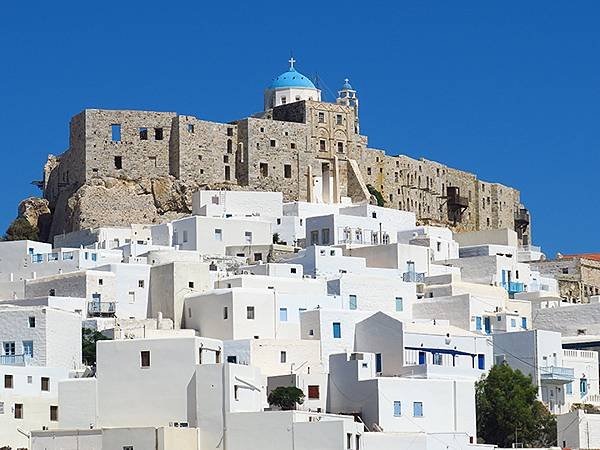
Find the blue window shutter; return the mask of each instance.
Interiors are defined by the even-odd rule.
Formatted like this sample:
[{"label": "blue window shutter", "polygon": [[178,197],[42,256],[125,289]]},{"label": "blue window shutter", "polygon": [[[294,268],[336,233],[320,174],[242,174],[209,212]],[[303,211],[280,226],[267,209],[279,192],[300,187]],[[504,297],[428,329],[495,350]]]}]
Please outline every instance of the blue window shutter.
[{"label": "blue window shutter", "polygon": [[350,295],[349,298],[349,309],[352,310],[356,310],[357,308],[357,296],[355,295]]},{"label": "blue window shutter", "polygon": [[398,313],[399,312],[403,311],[403,299],[400,297],[396,297],[395,300],[395,309]]},{"label": "blue window shutter", "polygon": [[333,337],[336,338],[341,338],[341,324],[338,322],[334,322],[333,325]]},{"label": "blue window shutter", "polygon": [[413,405],[413,413],[414,417],[422,417],[423,415],[423,406],[422,402],[414,402]]},{"label": "blue window shutter", "polygon": [[396,417],[400,417],[401,415],[401,402],[399,401],[394,401],[394,416]]},{"label": "blue window shutter", "polygon": [[479,354],[478,357],[478,368],[481,370],[485,370],[485,355],[483,354]]}]

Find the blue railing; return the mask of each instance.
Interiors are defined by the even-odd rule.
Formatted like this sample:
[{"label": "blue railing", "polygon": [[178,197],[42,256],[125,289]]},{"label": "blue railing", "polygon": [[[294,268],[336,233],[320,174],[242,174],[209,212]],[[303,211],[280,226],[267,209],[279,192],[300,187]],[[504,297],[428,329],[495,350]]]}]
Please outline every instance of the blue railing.
[{"label": "blue railing", "polygon": [[25,355],[21,354],[19,355],[0,355],[0,365],[6,365],[25,366]]},{"label": "blue railing", "polygon": [[420,283],[424,282],[425,274],[425,273],[410,272],[407,272],[403,273],[403,281],[406,282],[416,282]]},{"label": "blue railing", "polygon": [[520,282],[503,282],[502,281],[501,286],[511,294],[522,292],[524,292],[524,283]]},{"label": "blue railing", "polygon": [[574,380],[574,368],[551,366],[547,367],[540,367],[540,375],[542,380],[570,381]]}]

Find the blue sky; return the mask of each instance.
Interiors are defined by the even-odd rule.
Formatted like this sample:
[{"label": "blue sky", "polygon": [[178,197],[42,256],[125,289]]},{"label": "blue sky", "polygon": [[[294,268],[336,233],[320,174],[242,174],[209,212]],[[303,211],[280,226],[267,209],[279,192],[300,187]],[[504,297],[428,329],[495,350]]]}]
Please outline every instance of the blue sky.
[{"label": "blue sky", "polygon": [[600,221],[600,83],[600,3],[592,1],[563,2],[531,1],[484,2],[480,1],[314,2],[104,2],[46,2],[3,5],[0,14],[0,135],[2,187],[0,229],[4,230],[16,214],[19,199],[39,193],[29,182],[39,179],[48,153],[60,154],[68,146],[68,120],[84,108],[140,109],[178,112],[216,121],[230,121],[262,109],[262,91],[272,77],[285,70],[292,50],[299,70],[310,76],[318,74],[330,90],[335,92],[347,75],[358,92],[361,102],[361,131],[369,136],[371,146],[415,157],[423,157],[476,173],[480,178],[516,187],[532,213],[534,242],[545,247],[547,254],[600,251],[597,232]]}]

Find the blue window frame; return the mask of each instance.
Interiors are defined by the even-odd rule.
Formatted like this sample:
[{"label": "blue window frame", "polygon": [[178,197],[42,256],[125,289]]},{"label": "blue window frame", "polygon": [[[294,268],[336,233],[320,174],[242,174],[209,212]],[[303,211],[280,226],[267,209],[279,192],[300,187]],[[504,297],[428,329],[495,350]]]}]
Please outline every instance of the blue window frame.
[{"label": "blue window frame", "polygon": [[401,415],[401,402],[399,401],[394,401],[394,417],[400,417]]},{"label": "blue window frame", "polygon": [[337,339],[341,338],[341,324],[338,322],[334,322],[333,325],[333,337]]},{"label": "blue window frame", "polygon": [[382,372],[382,354],[380,353],[376,353],[375,355],[376,361],[375,359],[376,371],[378,373]]},{"label": "blue window frame", "polygon": [[587,379],[585,378],[581,378],[580,381],[580,392],[581,396],[583,396],[587,394]]},{"label": "blue window frame", "polygon": [[522,317],[521,320],[521,326],[523,329],[527,329],[527,319],[526,317]]},{"label": "blue window frame", "polygon": [[356,310],[357,308],[357,296],[355,295],[349,295],[349,309],[352,310]]},{"label": "blue window frame", "polygon": [[423,417],[423,403],[421,402],[414,402],[413,405],[413,416],[416,417]]},{"label": "blue window frame", "polygon": [[395,300],[395,309],[398,313],[399,312],[403,311],[403,298],[401,297],[396,297]]},{"label": "blue window frame", "polygon": [[485,370],[485,355],[483,354],[479,354],[478,357],[478,368],[481,370]]},{"label": "blue window frame", "polygon": [[288,313],[287,308],[280,308],[279,311],[279,317],[281,322],[287,322],[288,320]]},{"label": "blue window frame", "polygon": [[566,394],[572,394],[573,392],[573,383],[571,382],[566,385]]},{"label": "blue window frame", "polygon": [[512,328],[516,327],[516,319],[512,318],[511,321],[511,327],[514,327]]},{"label": "blue window frame", "polygon": [[97,261],[97,255],[96,253],[92,253],[91,256],[92,261]]},{"label": "blue window frame", "polygon": [[476,329],[477,331],[481,331],[482,329],[482,318],[480,316],[476,316],[475,319],[476,325]]},{"label": "blue window frame", "polygon": [[34,354],[33,351],[33,341],[23,341],[23,352],[26,357],[28,357],[32,358]]}]

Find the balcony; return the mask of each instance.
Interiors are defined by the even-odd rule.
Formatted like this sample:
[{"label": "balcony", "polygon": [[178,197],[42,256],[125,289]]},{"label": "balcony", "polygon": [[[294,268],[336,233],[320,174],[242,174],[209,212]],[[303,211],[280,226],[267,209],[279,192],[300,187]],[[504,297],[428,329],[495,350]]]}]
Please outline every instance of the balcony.
[{"label": "balcony", "polygon": [[546,367],[540,367],[540,375],[541,381],[553,384],[566,384],[572,382],[574,379],[574,369],[572,368],[552,366]]},{"label": "balcony", "polygon": [[116,302],[88,302],[88,317],[115,317],[116,309]]},{"label": "balcony", "polygon": [[515,224],[523,226],[525,226],[529,225],[530,221],[530,215],[528,210],[524,208],[521,208],[515,212],[514,221],[515,219]]},{"label": "balcony", "polygon": [[0,365],[23,366],[25,366],[25,355],[21,354],[19,355],[0,355]]},{"label": "balcony", "polygon": [[410,272],[407,272],[403,273],[403,282],[424,283],[425,273]]},{"label": "balcony", "polygon": [[518,282],[502,282],[501,285],[510,295],[517,293],[524,292],[524,283]]}]

